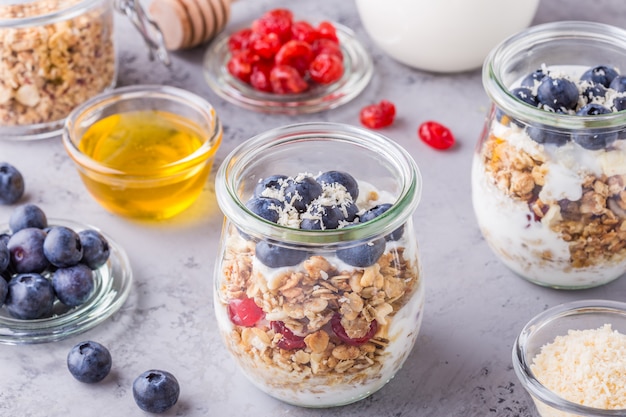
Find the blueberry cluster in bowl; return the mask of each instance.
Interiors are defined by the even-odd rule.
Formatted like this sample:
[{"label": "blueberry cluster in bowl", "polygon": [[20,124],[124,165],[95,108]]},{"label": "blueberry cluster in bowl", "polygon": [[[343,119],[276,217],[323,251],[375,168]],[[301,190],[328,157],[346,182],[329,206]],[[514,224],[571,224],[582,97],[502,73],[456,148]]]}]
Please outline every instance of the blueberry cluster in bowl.
[{"label": "blueberry cluster in bowl", "polygon": [[[309,173],[302,173],[292,177],[280,174],[267,177],[259,181],[254,190],[253,196],[247,201],[246,206],[251,212],[270,222],[302,230],[322,230],[339,229],[372,220],[390,209],[393,205],[386,202],[364,210],[356,205],[359,194],[359,185],[353,176],[343,171],[327,171],[315,176]],[[360,245],[337,250],[337,257],[347,264],[358,267],[366,267],[374,264],[384,252],[387,240],[400,240],[405,229],[401,227],[388,235]],[[309,255],[305,250],[290,248],[260,240],[256,245],[256,258],[267,267],[275,268],[295,265],[305,260]],[[244,239],[250,237],[240,231]]]},{"label": "blueberry cluster in bowl", "polygon": [[[614,113],[626,110],[626,76],[620,74],[618,69],[605,65],[599,65],[587,69],[577,79],[561,70],[553,70],[544,66],[529,74],[522,79],[517,87],[511,89],[510,94],[522,102],[545,111],[560,114],[574,115],[583,117]],[[607,129],[603,130],[582,129],[578,132],[569,133],[546,126],[539,126],[531,125],[528,129],[529,136],[535,141],[542,144],[554,144],[560,147],[572,140],[583,148],[590,150],[596,150],[605,148],[624,136],[622,132]],[[503,113],[499,111],[498,119],[502,120]],[[520,126],[524,125],[516,121],[512,121]]]},{"label": "blueberry cluster in bowl", "polygon": [[9,233],[0,234],[0,307],[4,307],[12,318],[28,320],[52,317],[56,300],[60,302],[65,310],[78,306],[86,302],[94,291],[95,285],[94,271],[106,263],[110,254],[109,242],[101,233],[93,229],[85,229],[77,231],[63,225],[49,225],[47,217],[41,208],[33,204],[25,204],[16,208],[12,213],[9,220]]}]

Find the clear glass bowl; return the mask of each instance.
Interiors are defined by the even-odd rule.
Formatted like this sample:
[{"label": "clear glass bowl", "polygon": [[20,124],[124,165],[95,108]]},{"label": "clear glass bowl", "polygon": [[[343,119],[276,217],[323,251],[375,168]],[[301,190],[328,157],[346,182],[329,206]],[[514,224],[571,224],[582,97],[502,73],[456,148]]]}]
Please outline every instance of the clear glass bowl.
[{"label": "clear glass bowl", "polygon": [[75,163],[82,180],[91,196],[107,210],[126,217],[150,220],[161,220],[177,215],[195,202],[205,185],[222,139],[222,126],[214,108],[203,98],[180,88],[152,85],[140,85],[120,88],[95,96],[75,109],[67,119],[63,134],[63,142],[69,155]]},{"label": "clear glass bowl", "polygon": [[203,63],[205,78],[208,84],[216,94],[232,103],[245,108],[261,112],[279,114],[295,114],[314,113],[335,108],[348,102],[360,94],[372,78],[373,72],[373,64],[370,56],[365,48],[358,40],[352,30],[340,24],[332,22],[336,29],[344,59],[344,74],[337,82],[324,86],[319,85],[301,94],[288,94],[284,95],[274,94],[259,91],[234,77],[228,71],[226,65],[230,57],[230,52],[228,48],[228,41],[230,34],[224,33],[212,41],[210,48],[206,52]]},{"label": "clear glass bowl", "polygon": [[113,1],[108,0],[13,0],[0,3],[0,43],[3,49],[0,60],[0,139],[40,139],[58,135],[65,119],[72,109],[91,97],[114,86],[116,82],[117,66],[114,31]]},{"label": "clear glass bowl", "polygon": [[[75,231],[87,229],[94,229],[101,233],[107,239],[110,249],[110,257],[104,265],[94,271],[95,281],[95,288],[93,293],[87,301],[79,306],[69,309],[57,300],[54,306],[52,317],[32,320],[24,320],[11,317],[5,309],[0,306],[0,344],[28,344],[58,341],[86,331],[96,326],[118,311],[127,299],[131,289],[133,277],[129,260],[123,248],[109,236],[100,230],[92,226],[62,219],[49,219],[49,224],[69,227]],[[8,225],[1,225],[0,233],[10,233]]]},{"label": "clear glass bowl", "polygon": [[[216,178],[216,197],[225,217],[215,272],[214,308],[223,341],[244,374],[261,390],[283,401],[304,407],[331,407],[358,401],[381,388],[396,374],[413,348],[421,325],[424,302],[423,280],[412,215],[419,202],[422,187],[419,171],[409,154],[391,140],[368,130],[335,123],[307,123],[287,126],[268,131],[248,140],[232,152],[221,165]],[[280,174],[294,177],[301,173],[318,173],[332,170],[346,171],[358,181],[359,193],[355,205],[363,210],[383,202],[393,204],[386,212],[370,221],[336,229],[310,230],[273,223],[254,214],[246,205],[260,179]],[[346,254],[360,253],[367,262],[345,258]]]},{"label": "clear glass bowl", "polygon": [[[541,417],[614,417],[626,415],[626,409],[599,409],[569,401],[549,388],[533,371],[534,358],[539,354],[544,346],[554,343],[556,337],[566,337],[570,331],[584,331],[601,329],[605,324],[610,324],[613,331],[620,333],[622,338],[626,338],[626,303],[606,300],[580,300],[553,307],[539,314],[528,322],[521,331],[513,346],[512,358],[514,371],[524,387],[532,398]],[[594,373],[593,367],[602,368],[599,363],[593,363],[594,359],[603,355],[594,356],[590,353],[581,352],[579,356],[571,360],[579,360],[577,372],[551,376],[567,381],[577,374],[589,375]],[[617,363],[610,364],[615,368],[615,374],[624,378],[626,370],[623,347]],[[602,384],[607,381],[596,380],[592,381],[590,376],[585,380],[584,385]],[[590,347],[604,341],[605,337],[599,337],[587,343]],[[624,390],[620,393],[612,392],[616,399],[624,402]],[[595,394],[594,398],[587,398],[587,403],[597,400],[599,396]],[[568,384],[564,382],[558,385],[564,388]],[[562,358],[571,357],[563,353]],[[571,351],[577,351],[573,346]],[[556,364],[552,367],[556,369]]]},{"label": "clear glass bowl", "polygon": [[483,236],[495,254],[513,271],[533,283],[558,289],[579,289],[603,285],[623,275],[626,270],[626,205],[621,197],[626,194],[626,164],[626,111],[587,116],[543,110],[517,99],[509,90],[519,85],[522,78],[545,66],[577,76],[585,70],[600,65],[618,68],[626,75],[626,30],[598,23],[561,21],[532,27],[506,40],[491,52],[483,68],[483,85],[492,103],[473,158],[472,179],[472,194],[474,211]]}]

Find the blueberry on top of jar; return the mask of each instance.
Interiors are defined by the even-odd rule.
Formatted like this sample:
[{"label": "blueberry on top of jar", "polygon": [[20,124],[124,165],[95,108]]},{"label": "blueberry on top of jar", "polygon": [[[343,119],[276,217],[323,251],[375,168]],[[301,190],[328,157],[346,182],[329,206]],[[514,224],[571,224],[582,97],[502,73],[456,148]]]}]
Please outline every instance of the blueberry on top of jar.
[{"label": "blueberry on top of jar", "polygon": [[599,65],[589,69],[583,73],[580,77],[580,81],[587,81],[594,84],[598,84],[608,88],[613,80],[614,78],[618,76],[618,72],[613,68],[609,67],[605,65]]},{"label": "blueberry on top of jar", "polygon": [[612,89],[619,93],[624,92],[626,91],[626,76],[616,76],[612,81],[608,87]]},{"label": "blueberry on top of jar", "polygon": [[566,78],[554,78],[549,75],[542,79],[537,89],[537,99],[541,105],[556,111],[557,109],[566,110],[575,109],[579,98],[579,92],[575,83]]},{"label": "blueberry on top of jar", "polygon": [[545,73],[543,69],[538,69],[525,77],[524,77],[520,83],[520,87],[534,88],[535,84],[535,82],[540,82],[546,75],[546,71]]}]

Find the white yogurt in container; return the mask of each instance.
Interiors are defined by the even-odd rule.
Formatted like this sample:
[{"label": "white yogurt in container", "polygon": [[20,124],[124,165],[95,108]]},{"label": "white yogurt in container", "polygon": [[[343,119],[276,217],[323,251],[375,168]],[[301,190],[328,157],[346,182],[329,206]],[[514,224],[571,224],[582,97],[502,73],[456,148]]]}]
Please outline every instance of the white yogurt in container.
[{"label": "white yogurt in container", "polygon": [[385,52],[403,64],[422,70],[445,73],[472,70],[480,67],[490,50],[507,37],[528,26],[535,15],[539,0],[386,0],[356,0],[357,9],[365,29],[374,42]]}]

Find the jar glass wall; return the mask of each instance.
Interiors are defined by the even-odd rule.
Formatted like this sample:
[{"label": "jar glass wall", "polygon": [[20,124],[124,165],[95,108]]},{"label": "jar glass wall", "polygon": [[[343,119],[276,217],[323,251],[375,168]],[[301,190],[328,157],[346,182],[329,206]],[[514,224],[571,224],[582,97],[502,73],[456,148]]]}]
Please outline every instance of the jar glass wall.
[{"label": "jar glass wall", "polygon": [[[483,133],[475,152],[472,173],[473,204],[479,226],[489,246],[503,262],[519,275],[537,284],[564,289],[588,288],[604,284],[621,276],[626,270],[626,166],[626,112],[620,110],[620,99],[624,93],[595,82],[583,82],[585,70],[601,66],[626,73],[626,31],[611,26],[589,22],[557,22],[533,27],[506,40],[491,52],[483,67],[483,85],[492,102]],[[575,101],[569,109],[558,104],[550,106],[541,103],[543,76],[560,86],[566,77],[576,85]],[[607,113],[582,115],[584,107],[592,102],[608,109]],[[515,88],[527,87],[521,95]],[[588,88],[598,88],[590,94]],[[533,81],[526,77],[540,77]]]},{"label": "jar glass wall", "polygon": [[115,49],[113,19],[113,2],[109,0],[46,0],[42,1],[23,0],[4,2],[0,6],[0,48],[3,52],[0,59],[0,136],[4,139],[37,139],[58,135],[64,120],[73,108],[95,95],[114,86],[116,79],[117,66]]},{"label": "jar glass wall", "polygon": [[[287,126],[266,132],[245,142],[232,152],[219,169],[216,180],[217,199],[225,218],[215,275],[215,311],[224,343],[245,375],[260,389],[285,402],[308,407],[327,407],[350,403],[366,397],[386,384],[400,368],[413,347],[420,327],[424,302],[422,276],[412,218],[421,193],[421,179],[416,164],[405,151],[393,142],[373,132],[341,124],[314,123]],[[299,220],[273,222],[260,216],[248,203],[269,176],[286,175],[285,183],[298,182],[310,172],[316,183],[324,184],[319,174],[335,170],[347,172],[358,182],[358,197],[354,201],[361,219],[368,209],[387,202],[392,206],[368,222],[351,221],[342,227],[305,230]]]}]

